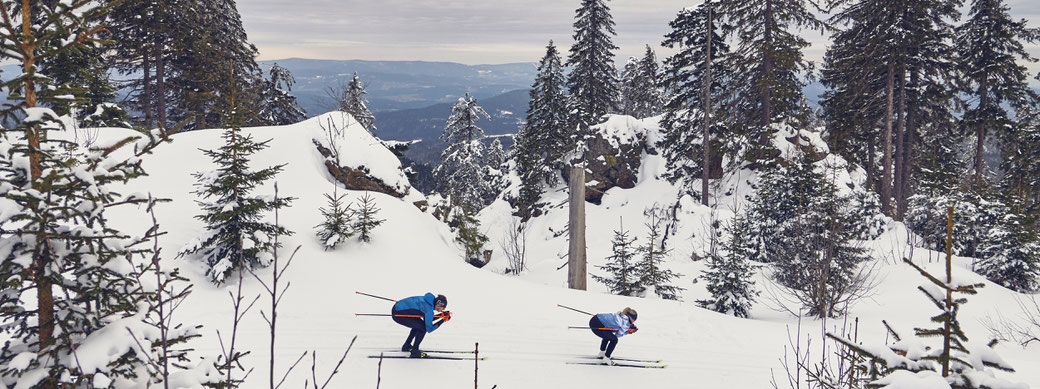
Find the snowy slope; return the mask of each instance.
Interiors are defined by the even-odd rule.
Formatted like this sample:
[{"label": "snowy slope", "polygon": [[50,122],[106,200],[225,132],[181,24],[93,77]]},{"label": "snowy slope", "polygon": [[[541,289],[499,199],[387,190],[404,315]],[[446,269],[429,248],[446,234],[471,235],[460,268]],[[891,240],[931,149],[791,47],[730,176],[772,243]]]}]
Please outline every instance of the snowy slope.
[{"label": "snowy slope", "polygon": [[[684,199],[679,233],[669,242],[674,249],[667,266],[685,275],[678,284],[686,289],[683,302],[613,296],[590,280],[590,292],[565,289],[566,269],[557,270],[566,256],[566,236],[552,237],[565,229],[566,209],[561,207],[533,221],[529,242],[530,270],[519,276],[502,275],[504,260],[497,253],[488,267],[479,270],[463,262],[449,228],[411,204],[422,197],[414,190],[404,200],[374,193],[383,223],[369,244],[352,242],[335,251],[323,252],[312,229],[322,220],[318,208],[326,203],[322,194],[332,190],[331,180],[311,139],[322,137],[321,120],[341,120],[337,113],[289,126],[246,129],[258,140],[273,139],[269,148],[254,156],[252,167],[287,164],[277,179],[280,195],[296,197],[293,207],[280,213],[281,223],[297,233],[283,241],[288,249],[302,246],[286,276],[292,284],[280,307],[277,365],[278,378],[305,350],[317,350],[317,378],[323,381],[355,334],[359,338],[330,387],[376,387],[377,361],[366,356],[400,348],[408,331],[383,317],[355,317],[353,313],[388,313],[391,303],[354,294],[357,290],[398,299],[431,291],[447,295],[454,319],[422,342],[427,349],[471,349],[477,341],[486,360],[479,363],[480,388],[582,388],[605,387],[675,388],[768,388],[771,369],[777,369],[795,319],[771,310],[763,303],[753,309],[753,319],[739,319],[696,308],[692,301],[704,295],[703,285],[691,283],[703,265],[688,258],[701,247],[710,209]],[[160,223],[170,233],[161,238],[167,266],[180,266],[195,283],[195,292],[176,314],[179,321],[204,325],[204,337],[193,342],[198,354],[215,356],[220,350],[215,331],[228,336],[231,322],[230,285],[218,287],[209,284],[198,261],[174,258],[175,251],[202,232],[190,174],[213,167],[198,149],[219,147],[219,129],[180,134],[144,161],[150,176],[133,183],[132,191],[155,192],[174,201],[157,209]],[[852,309],[860,319],[860,339],[883,341],[880,319],[905,327],[927,324],[928,302],[913,289],[921,279],[907,266],[893,264],[892,253],[902,255],[906,232],[896,223],[882,238],[870,243],[878,258],[884,285],[875,298]],[[676,201],[676,188],[657,178],[665,165],[659,156],[647,156],[635,189],[610,189],[600,206],[587,205],[590,272],[609,254],[609,241],[620,217],[633,234],[643,240],[642,211],[654,202],[669,205]],[[593,312],[611,312],[629,305],[639,311],[640,333],[622,338],[615,356],[666,360],[668,369],[631,369],[568,365],[578,355],[595,355],[599,340],[585,330],[567,330],[567,325],[586,326],[588,316],[558,308],[558,303]],[[458,388],[473,385],[473,361],[384,360],[380,388]],[[243,361],[254,370],[244,387],[259,388],[267,386],[268,333],[259,311],[270,304],[263,296],[240,328],[239,345],[253,351]],[[390,154],[354,123],[344,133],[343,151],[390,181],[400,169],[384,157]],[[970,337],[986,336],[978,319],[996,310],[1011,311],[1013,293],[990,284],[965,307],[962,320]],[[997,348],[1019,371],[1013,378],[1040,388],[1040,347],[1025,349],[1003,344]],[[510,210],[499,200],[479,216],[496,252]],[[286,385],[295,387],[311,377],[309,356],[288,378]],[[117,215],[120,224],[141,226],[149,222],[141,213]],[[820,344],[820,323],[806,320],[801,327]],[[263,290],[255,280],[245,279],[245,296],[256,296]],[[966,270],[969,259],[960,259],[954,273],[977,278]],[[728,203],[745,191],[739,188],[729,195],[720,190],[720,203]],[[748,177],[733,175],[727,185],[745,188]],[[564,203],[566,195],[558,191],[547,194],[553,202]],[[914,257],[922,260],[938,254],[917,250]],[[270,277],[270,268],[259,271],[259,276]],[[363,193],[349,192],[352,201]]]}]

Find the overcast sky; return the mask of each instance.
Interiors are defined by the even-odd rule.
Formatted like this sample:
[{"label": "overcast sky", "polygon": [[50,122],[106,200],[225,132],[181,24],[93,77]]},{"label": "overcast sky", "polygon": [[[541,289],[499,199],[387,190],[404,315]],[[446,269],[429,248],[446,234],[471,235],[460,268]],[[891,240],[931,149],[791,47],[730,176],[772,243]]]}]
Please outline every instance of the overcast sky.
[{"label": "overcast sky", "polygon": [[[514,62],[536,62],[544,53],[544,46],[552,38],[565,54],[570,45],[574,12],[580,0],[291,0],[238,0],[238,6],[250,40],[260,49],[260,60],[294,57],[324,59],[408,60],[445,61],[472,64],[492,64]],[[668,23],[680,9],[700,3],[696,0],[614,0],[609,2],[617,27],[616,43],[619,47],[618,58],[641,55],[645,43],[657,47],[668,30]],[[1007,0],[1015,18],[1027,18],[1033,27],[1040,26],[1040,0]],[[825,49],[826,38],[817,33],[805,34],[815,45],[806,52],[810,59],[818,61]],[[1040,46],[1032,45],[1028,48],[1034,56],[1040,57]],[[1040,69],[1035,63],[1030,68]]]}]

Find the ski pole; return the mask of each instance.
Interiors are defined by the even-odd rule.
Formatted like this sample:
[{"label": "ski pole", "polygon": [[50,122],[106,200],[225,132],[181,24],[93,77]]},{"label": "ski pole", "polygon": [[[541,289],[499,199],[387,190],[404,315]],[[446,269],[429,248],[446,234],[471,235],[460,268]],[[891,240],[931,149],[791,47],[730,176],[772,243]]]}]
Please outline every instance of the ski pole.
[{"label": "ski pole", "polygon": [[585,314],[592,316],[594,316],[594,314],[573,308],[572,307],[564,306],[559,304],[556,306],[563,308],[577,312]]},{"label": "ski pole", "polygon": [[384,297],[373,295],[357,291],[354,293],[366,296],[384,300],[393,302],[397,302],[397,300],[392,299]]},{"label": "ski pole", "polygon": [[605,330],[616,331],[619,329],[617,328],[596,328],[580,326],[568,326],[568,329],[584,329]]},{"label": "ski pole", "polygon": [[[375,316],[379,317],[383,316],[406,317],[410,317],[423,318],[423,315],[411,315],[399,314],[395,315],[391,314],[383,314],[363,313],[355,313],[355,316]],[[436,318],[443,318],[443,315],[439,314],[432,317]]]}]

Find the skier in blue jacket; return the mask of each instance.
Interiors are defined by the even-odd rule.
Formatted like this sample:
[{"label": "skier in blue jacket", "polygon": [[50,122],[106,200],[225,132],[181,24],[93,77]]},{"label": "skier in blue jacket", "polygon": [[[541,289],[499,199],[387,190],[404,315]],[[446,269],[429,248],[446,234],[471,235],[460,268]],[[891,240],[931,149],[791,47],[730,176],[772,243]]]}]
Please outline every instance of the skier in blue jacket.
[{"label": "skier in blue jacket", "polygon": [[605,313],[594,315],[590,320],[589,325],[595,335],[602,339],[600,349],[599,357],[603,358],[605,364],[613,365],[614,363],[610,358],[613,351],[618,342],[618,338],[628,334],[635,333],[638,329],[634,324],[637,318],[637,312],[629,307],[625,307],[621,312],[615,313]]},{"label": "skier in blue jacket", "polygon": [[[451,319],[451,313],[445,310],[447,303],[446,297],[442,295],[435,296],[431,293],[427,293],[423,296],[414,296],[397,301],[392,308],[392,317],[395,322],[404,326],[411,328],[409,335],[401,350],[410,353],[411,358],[420,358],[426,355],[420,351],[419,347],[426,333],[432,332]],[[435,312],[442,312],[438,316]],[[442,319],[434,322],[436,318]]]}]

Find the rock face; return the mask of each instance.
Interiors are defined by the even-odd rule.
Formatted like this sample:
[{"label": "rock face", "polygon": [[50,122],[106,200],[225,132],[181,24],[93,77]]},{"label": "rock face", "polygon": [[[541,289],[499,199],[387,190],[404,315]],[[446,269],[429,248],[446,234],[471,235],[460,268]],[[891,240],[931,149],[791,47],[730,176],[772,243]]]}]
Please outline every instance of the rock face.
[{"label": "rock face", "polygon": [[407,193],[398,192],[395,188],[385,183],[380,179],[372,177],[368,169],[363,166],[354,167],[340,166],[336,163],[331,151],[318,142],[314,141],[317,150],[326,158],[325,165],[331,175],[349,190],[362,190],[383,193],[398,198],[403,198]]},{"label": "rock face", "polygon": [[610,116],[606,122],[593,128],[595,132],[587,140],[588,150],[585,155],[586,166],[586,201],[599,205],[604,193],[611,188],[617,187],[628,189],[634,187],[637,182],[643,153],[657,154],[652,145],[647,141],[647,129],[643,121],[626,116]]}]

